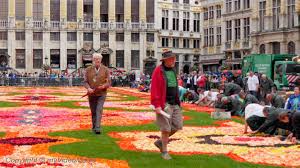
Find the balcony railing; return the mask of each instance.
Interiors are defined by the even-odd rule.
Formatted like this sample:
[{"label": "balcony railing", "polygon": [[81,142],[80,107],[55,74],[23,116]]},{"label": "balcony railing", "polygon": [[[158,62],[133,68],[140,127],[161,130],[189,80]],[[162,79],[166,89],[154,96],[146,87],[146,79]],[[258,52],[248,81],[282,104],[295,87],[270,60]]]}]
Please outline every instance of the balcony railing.
[{"label": "balcony railing", "polygon": [[100,22],[100,28],[103,29],[108,29],[109,25],[109,23],[107,22]]},{"label": "balcony railing", "polygon": [[33,28],[37,28],[40,29],[44,27],[43,21],[34,21],[32,22],[33,24]]},{"label": "balcony railing", "polygon": [[135,29],[140,29],[140,23],[138,22],[134,22],[132,23],[131,24],[131,29],[137,30]]},{"label": "balcony railing", "polygon": [[6,20],[0,20],[0,28],[7,28],[8,26],[8,21]]},{"label": "balcony railing", "polygon": [[153,23],[147,23],[147,29],[155,29],[155,24]]},{"label": "balcony railing", "polygon": [[116,22],[116,29],[124,29],[124,23],[122,22]]},{"label": "balcony railing", "polygon": [[87,29],[93,29],[93,22],[84,22],[83,25],[84,23],[84,28]]},{"label": "balcony railing", "polygon": [[50,24],[51,24],[51,28],[58,29],[60,28],[60,22],[58,21],[51,21]]}]

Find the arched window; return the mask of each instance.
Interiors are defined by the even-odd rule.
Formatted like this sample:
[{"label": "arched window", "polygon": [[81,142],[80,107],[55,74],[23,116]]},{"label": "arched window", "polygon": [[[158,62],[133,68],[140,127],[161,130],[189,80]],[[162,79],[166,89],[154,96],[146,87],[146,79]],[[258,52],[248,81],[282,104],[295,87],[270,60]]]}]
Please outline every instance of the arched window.
[{"label": "arched window", "polygon": [[260,55],[261,54],[265,54],[265,44],[261,44],[259,50]]},{"label": "arched window", "polygon": [[295,43],[293,42],[289,42],[288,45],[288,54],[295,54]]}]

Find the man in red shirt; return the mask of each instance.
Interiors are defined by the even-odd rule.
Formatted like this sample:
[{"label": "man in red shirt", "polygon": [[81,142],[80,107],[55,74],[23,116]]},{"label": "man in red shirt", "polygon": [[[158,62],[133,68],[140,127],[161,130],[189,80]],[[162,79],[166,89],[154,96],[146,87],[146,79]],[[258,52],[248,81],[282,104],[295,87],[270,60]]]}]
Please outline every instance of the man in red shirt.
[{"label": "man in red shirt", "polygon": [[[167,145],[169,141],[169,137],[176,133],[178,130],[182,129],[183,124],[181,108],[180,109],[180,105],[178,83],[176,78],[176,74],[174,70],[175,63],[176,59],[176,55],[170,51],[168,51],[163,53],[161,61],[162,61],[162,64],[156,67],[152,75],[151,92],[151,103],[155,108],[157,125],[160,127],[161,135],[161,139],[157,141],[153,144],[160,149],[162,158],[168,160],[172,159],[168,153],[167,149]],[[172,117],[168,118],[166,117],[159,112],[162,110],[169,114]]]}]

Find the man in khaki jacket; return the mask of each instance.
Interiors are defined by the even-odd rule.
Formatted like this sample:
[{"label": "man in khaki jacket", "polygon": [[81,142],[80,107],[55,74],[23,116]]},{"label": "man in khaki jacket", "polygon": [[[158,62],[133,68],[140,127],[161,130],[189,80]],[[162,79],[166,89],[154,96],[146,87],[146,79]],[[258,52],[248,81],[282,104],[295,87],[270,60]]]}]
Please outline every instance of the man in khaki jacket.
[{"label": "man in khaki jacket", "polygon": [[102,59],[102,55],[98,54],[100,53],[97,53],[93,54],[93,65],[87,68],[84,77],[84,85],[87,90],[88,94],[89,105],[91,110],[92,118],[92,131],[96,134],[101,134],[101,121],[103,109],[104,102],[106,98],[107,92],[107,90],[110,86],[111,82],[110,77],[110,73],[107,67],[106,67],[102,64],[101,63]]}]

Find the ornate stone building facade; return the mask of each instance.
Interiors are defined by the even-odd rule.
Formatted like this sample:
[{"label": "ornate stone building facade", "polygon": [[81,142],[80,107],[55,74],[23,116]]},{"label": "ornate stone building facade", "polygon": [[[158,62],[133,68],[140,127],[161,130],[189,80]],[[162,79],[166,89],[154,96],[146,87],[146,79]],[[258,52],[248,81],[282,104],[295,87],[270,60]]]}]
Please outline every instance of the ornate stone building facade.
[{"label": "ornate stone building facade", "polygon": [[0,59],[9,66],[16,69],[20,72],[34,72],[41,71],[42,65],[50,65],[52,69],[63,70],[67,69],[72,71],[91,63],[92,53],[97,52],[103,54],[103,63],[108,66],[111,66],[127,70],[143,69],[145,64],[144,60],[149,56],[156,57],[156,50],[157,32],[155,28],[154,16],[155,12],[155,0],[0,0]]}]

